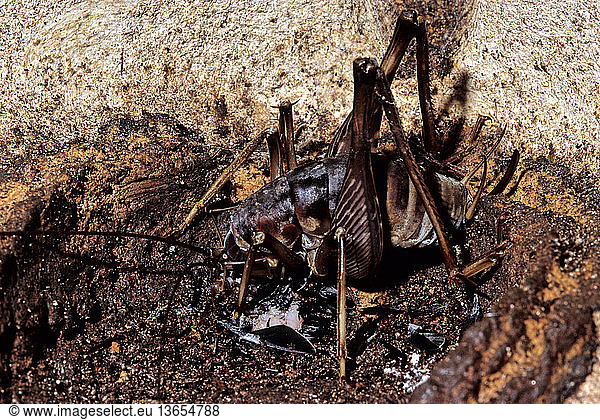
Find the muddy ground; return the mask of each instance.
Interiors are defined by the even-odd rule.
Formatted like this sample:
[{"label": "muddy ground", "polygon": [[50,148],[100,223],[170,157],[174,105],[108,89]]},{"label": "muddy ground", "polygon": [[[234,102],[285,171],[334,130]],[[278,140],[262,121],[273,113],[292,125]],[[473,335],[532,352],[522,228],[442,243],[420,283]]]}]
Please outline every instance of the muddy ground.
[{"label": "muddy ground", "polygon": [[[463,259],[473,259],[493,246],[499,217],[506,217],[504,232],[509,244],[503,263],[481,278],[480,297],[463,285],[449,284],[436,248],[387,254],[376,282],[352,290],[350,313],[351,342],[356,345],[349,383],[339,384],[335,357],[334,298],[327,283],[273,287],[273,283],[262,282],[253,288],[253,296],[277,296],[280,303],[296,289],[302,329],[316,347],[316,355],[299,355],[245,342],[219,323],[231,321],[236,296],[235,275],[224,281],[205,254],[140,239],[93,237],[10,237],[2,239],[1,366],[2,400],[21,402],[407,402],[560,402],[573,395],[592,369],[598,340],[592,314],[598,310],[597,187],[591,183],[569,176],[569,170],[541,160],[522,162],[516,174],[523,175],[507,189],[507,195],[487,198],[464,234]],[[46,174],[40,189],[9,179],[2,185],[2,230],[76,230],[141,232],[167,237],[183,219],[190,204],[231,159],[233,151],[203,145],[201,136],[164,115],[145,114],[140,120],[121,115],[100,131],[108,141],[98,147],[86,145],[37,165],[20,164],[26,180]],[[205,218],[181,239],[187,242],[218,249],[219,241],[212,219]],[[439,349],[409,335],[409,323],[445,338]],[[232,183],[219,198],[223,204],[247,194],[253,185]],[[257,153],[245,172],[261,172],[265,167],[264,155]],[[498,170],[507,165],[507,158],[497,157],[494,166]],[[225,228],[226,214],[215,219],[221,233]]]}]

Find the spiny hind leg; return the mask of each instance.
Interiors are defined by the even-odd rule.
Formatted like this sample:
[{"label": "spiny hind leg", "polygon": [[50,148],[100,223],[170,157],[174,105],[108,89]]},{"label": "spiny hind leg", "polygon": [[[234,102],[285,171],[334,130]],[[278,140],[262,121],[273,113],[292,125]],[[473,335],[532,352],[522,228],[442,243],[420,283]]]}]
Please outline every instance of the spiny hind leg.
[{"label": "spiny hind leg", "polygon": [[404,162],[410,178],[423,204],[436,233],[444,262],[450,274],[450,277],[454,279],[460,275],[460,270],[450,245],[444,224],[430,190],[425,182],[422,174],[411,151],[400,124],[400,119],[389,84],[380,69],[377,82],[377,89],[398,151]]},{"label": "spiny hind leg", "polygon": [[[381,70],[378,79],[378,90],[396,145],[398,151],[404,162],[410,178],[432,224],[438,240],[443,260],[449,273],[449,277],[454,281],[461,280],[474,286],[478,286],[471,278],[472,276],[471,269],[465,274],[464,267],[459,266],[450,244],[444,222],[440,215],[437,206],[412,153],[402,131],[398,111],[395,106],[393,95],[387,81],[383,76]],[[473,270],[478,272],[481,270]]]},{"label": "spiny hind leg", "polygon": [[[394,32],[381,63],[381,67],[388,81],[391,83],[402,60],[407,48],[417,31],[417,19],[415,11],[408,11],[401,15],[397,20]],[[331,157],[340,154],[345,154],[349,152],[352,132],[352,122],[354,111],[352,110],[335,132],[333,139],[329,146],[327,155]],[[376,107],[372,118],[370,132],[371,137],[379,138],[377,134],[380,128],[382,113],[381,107]],[[374,142],[373,147],[378,146]]]},{"label": "spiny hind leg", "polygon": [[[425,207],[427,213],[432,223],[440,244],[442,256],[451,278],[462,280],[475,285],[470,278],[496,264],[503,254],[505,245],[503,241],[499,242],[494,249],[476,261],[463,267],[459,266],[451,249],[446,230],[432,195],[424,180],[402,132],[398,114],[388,82],[380,71],[379,83],[380,95],[398,149],[405,163],[411,179]],[[429,73],[430,75],[427,32],[424,19],[419,17],[416,35],[417,47],[417,74],[419,93],[419,99],[423,123],[423,137],[426,150],[434,154],[440,153],[444,147],[436,131],[433,107],[431,99]],[[468,218],[472,218],[477,204],[485,186],[485,179],[487,171],[487,155],[483,159],[484,173],[474,202],[467,211]],[[505,175],[496,189],[503,189],[508,182],[505,178],[511,179],[518,157],[516,151]],[[483,122],[482,116],[476,124],[472,137],[477,138]]]}]

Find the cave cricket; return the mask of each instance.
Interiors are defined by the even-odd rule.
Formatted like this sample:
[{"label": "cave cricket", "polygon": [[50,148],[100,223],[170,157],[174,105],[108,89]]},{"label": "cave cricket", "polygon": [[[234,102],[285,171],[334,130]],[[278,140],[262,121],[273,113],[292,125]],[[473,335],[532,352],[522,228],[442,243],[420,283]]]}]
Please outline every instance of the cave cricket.
[{"label": "cave cricket", "polygon": [[[373,59],[361,58],[353,62],[354,88],[353,109],[334,134],[325,157],[299,166],[294,148],[293,103],[285,102],[279,106],[279,126],[265,130],[252,140],[206,191],[171,237],[163,238],[139,233],[74,231],[61,234],[89,236],[120,236],[156,241],[206,254],[206,249],[179,240],[199,216],[208,213],[207,206],[220,189],[262,142],[267,142],[270,166],[270,182],[232,209],[229,228],[219,260],[226,268],[236,261],[244,265],[234,316],[236,320],[243,313],[250,279],[265,271],[280,268],[294,272],[308,267],[314,276],[327,276],[334,269],[337,282],[337,353],[340,378],[347,378],[346,319],[346,280],[368,282],[380,263],[384,247],[422,247],[438,243],[450,281],[478,286],[472,278],[498,264],[507,245],[502,237],[499,223],[496,245],[476,261],[463,265],[458,263],[448,238],[449,228],[458,229],[471,219],[486,186],[487,160],[501,139],[484,155],[481,163],[459,180],[456,164],[465,156],[456,156],[440,161],[439,157],[444,147],[444,139],[437,132],[430,91],[428,45],[425,21],[413,11],[399,16],[392,38],[380,66]],[[416,43],[418,93],[423,126],[421,144],[410,145],[403,131],[390,84],[413,37]],[[378,152],[381,123],[385,113],[396,148],[395,152]],[[500,194],[512,178],[520,157],[516,150],[504,175],[489,194]],[[465,185],[483,165],[483,172],[477,192],[472,196]],[[479,116],[471,131],[469,143],[474,144],[484,123],[484,117]],[[0,232],[0,236],[24,236],[52,234],[52,232]]]},{"label": "cave cricket", "polygon": [[[231,213],[229,230],[225,238],[221,258],[227,261],[245,261],[234,318],[244,312],[249,280],[257,273],[281,264],[293,272],[307,266],[315,276],[328,276],[332,259],[336,260],[337,296],[337,354],[340,378],[346,378],[346,280],[368,281],[380,263],[384,247],[422,247],[438,243],[450,280],[477,286],[472,278],[499,263],[506,245],[502,238],[500,221],[496,246],[477,260],[465,265],[459,265],[449,242],[447,224],[457,229],[473,216],[486,184],[488,154],[483,157],[482,162],[461,180],[454,178],[453,164],[435,159],[445,147],[437,132],[430,94],[428,46],[425,20],[410,12],[399,17],[392,39],[380,66],[373,59],[361,58],[353,62],[354,84],[353,110],[335,133],[325,158],[298,166],[295,152],[292,104],[287,101],[279,105],[279,127],[265,130],[244,149],[195,205],[179,228],[179,234],[185,232],[199,214],[206,213],[209,201],[261,142],[267,141],[270,164],[270,182],[235,207]],[[416,41],[417,73],[420,107],[423,123],[423,140],[418,163],[403,131],[390,84],[413,37]],[[393,154],[377,152],[380,128],[384,112],[397,149]],[[515,150],[506,173],[489,194],[501,193],[510,180],[518,163],[519,153]],[[472,197],[465,184],[482,165],[483,173],[477,192]],[[485,119],[480,115],[471,132],[471,145],[475,142]]]}]

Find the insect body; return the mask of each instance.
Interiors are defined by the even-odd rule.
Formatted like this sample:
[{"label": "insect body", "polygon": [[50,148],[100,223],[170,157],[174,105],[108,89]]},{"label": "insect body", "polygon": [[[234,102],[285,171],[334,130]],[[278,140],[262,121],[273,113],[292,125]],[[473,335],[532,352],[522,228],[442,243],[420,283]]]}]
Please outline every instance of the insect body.
[{"label": "insect body", "polygon": [[[263,232],[274,237],[287,247],[304,251],[311,269],[316,275],[325,275],[314,263],[314,255],[330,229],[345,175],[348,161],[348,155],[340,155],[308,163],[291,171],[269,183],[242,202],[231,213],[229,231],[226,236],[224,249],[228,256],[239,259],[241,255],[247,253],[257,232]],[[402,162],[396,154],[386,155],[373,153],[371,157],[373,163],[375,184],[379,187],[377,191],[378,201],[385,204],[383,213],[386,226],[383,242],[403,248],[431,246],[437,238],[431,222]],[[454,228],[459,229],[466,221],[466,212],[473,199],[465,185],[448,176],[436,173],[432,179],[431,188],[437,192],[442,210]]]},{"label": "insect body", "polygon": [[[337,259],[338,356],[340,364],[340,377],[345,377],[346,341],[345,301],[346,279],[367,279],[374,273],[380,262],[384,246],[405,247],[421,247],[438,242],[450,278],[471,283],[474,275],[496,264],[503,254],[503,243],[478,260],[465,266],[458,264],[449,243],[445,226],[460,227],[470,217],[483,189],[487,167],[485,159],[482,182],[473,200],[464,184],[429,167],[427,182],[406,140],[389,85],[411,40],[415,37],[417,45],[417,72],[423,129],[424,154],[434,158],[442,147],[436,133],[429,89],[429,73],[426,30],[423,19],[417,20],[415,13],[398,19],[395,31],[380,68],[373,59],[358,59],[354,61],[354,93],[353,110],[335,134],[326,158],[297,167],[293,144],[294,136],[291,103],[281,104],[278,130],[266,131],[249,145],[206,193],[187,218],[182,227],[186,228],[197,213],[204,208],[213,194],[263,137],[267,139],[271,166],[271,182],[239,204],[232,214],[224,251],[228,257],[239,260],[245,259],[236,314],[242,312],[248,284],[259,257],[268,257],[271,262],[275,260],[292,269],[299,269],[307,264],[316,275],[326,275],[332,259]],[[397,149],[395,154],[385,155],[374,153],[384,111]],[[472,141],[479,131],[474,128]]]}]

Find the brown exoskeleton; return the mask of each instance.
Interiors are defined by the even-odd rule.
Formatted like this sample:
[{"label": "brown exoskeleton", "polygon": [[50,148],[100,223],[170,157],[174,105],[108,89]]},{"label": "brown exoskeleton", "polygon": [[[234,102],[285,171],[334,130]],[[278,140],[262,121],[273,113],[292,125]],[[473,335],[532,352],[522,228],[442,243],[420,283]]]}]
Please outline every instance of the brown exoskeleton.
[{"label": "brown exoskeleton", "polygon": [[[271,182],[239,204],[231,213],[230,227],[225,240],[224,256],[245,261],[240,288],[236,317],[243,308],[248,284],[259,257],[268,257],[293,270],[308,265],[315,275],[326,276],[330,258],[337,258],[338,314],[337,336],[340,377],[346,377],[346,279],[369,279],[380,262],[384,246],[403,247],[422,247],[437,242],[451,279],[473,283],[472,277],[496,264],[503,254],[504,245],[501,241],[484,257],[465,266],[459,266],[449,243],[444,223],[449,223],[458,229],[471,217],[485,181],[486,163],[480,188],[473,199],[464,183],[442,173],[443,165],[438,164],[428,186],[406,140],[389,85],[411,40],[416,38],[419,97],[423,122],[423,148],[432,157],[443,147],[436,133],[429,87],[428,46],[424,22],[412,13],[399,18],[391,43],[380,66],[373,60],[365,58],[354,60],[354,99],[352,112],[335,134],[326,158],[297,166],[294,148],[294,135],[291,103],[280,105],[280,122],[277,130],[266,130],[249,145],[209,189],[179,229],[184,231],[197,214],[203,210],[217,191],[260,142],[267,140],[270,158]],[[382,118],[384,111],[397,149],[393,156],[375,153]],[[512,175],[519,155],[515,152],[509,170],[495,191],[503,188]],[[475,138],[483,122],[480,118],[473,132]]]}]

